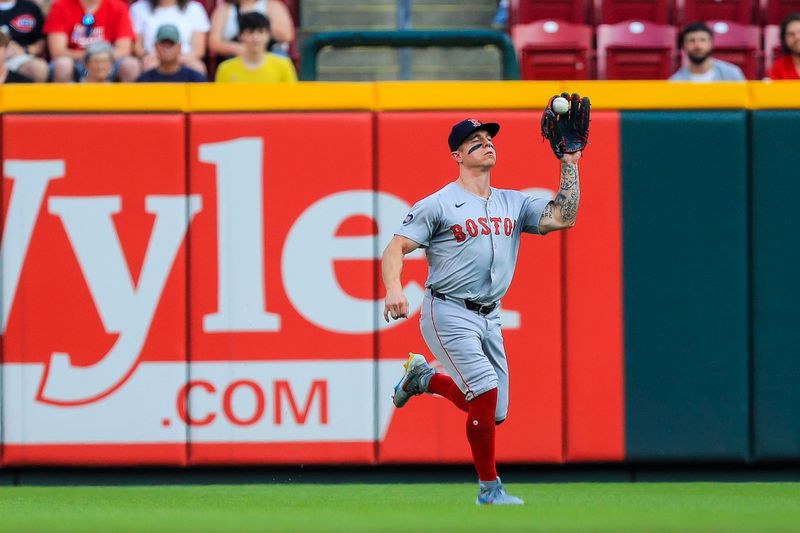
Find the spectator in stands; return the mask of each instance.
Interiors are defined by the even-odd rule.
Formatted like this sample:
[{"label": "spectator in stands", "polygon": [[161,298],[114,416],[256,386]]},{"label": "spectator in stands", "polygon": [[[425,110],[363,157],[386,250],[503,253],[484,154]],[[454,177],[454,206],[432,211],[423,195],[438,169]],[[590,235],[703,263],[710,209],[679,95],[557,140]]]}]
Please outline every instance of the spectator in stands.
[{"label": "spectator in stands", "polygon": [[157,67],[158,61],[156,54],[156,32],[163,24],[172,24],[179,29],[181,47],[180,62],[191,69],[206,74],[206,67],[204,61],[207,37],[210,26],[208,15],[202,4],[195,0],[139,0],[131,5],[130,11],[134,29],[137,37],[135,50],[137,56],[141,58],[145,71]]},{"label": "spectator in stands", "polygon": [[126,82],[133,82],[141,72],[140,63],[131,54],[134,35],[131,25],[127,4],[122,0],[55,0],[45,21],[44,29],[51,58],[50,68],[53,81],[60,82],[70,82],[85,77],[84,55],[87,48],[92,43],[104,41],[113,44],[115,61],[112,74],[114,78]]},{"label": "spectator in stands", "polygon": [[180,45],[180,34],[177,27],[170,24],[160,26],[156,34],[156,54],[158,61],[158,67],[144,72],[136,81],[141,82],[206,82],[207,78],[204,74],[191,69],[180,63],[181,50]]},{"label": "spectator in stands", "polygon": [[510,2],[509,0],[499,0],[496,12],[494,18],[492,22],[492,27],[499,30],[504,30],[508,25]]},{"label": "spectator in stands", "polygon": [[800,79],[800,13],[791,13],[784,18],[781,24],[780,30],[782,48],[784,55],[777,59],[773,64],[769,71],[768,78],[775,80],[795,80]]},{"label": "spectator in stands", "polygon": [[[8,69],[4,61],[0,61],[0,83],[6,84],[11,83],[30,83],[32,80],[16,72],[14,72]],[[10,38],[5,32],[0,32],[0,53],[3,57],[10,42]]]},{"label": "spectator in stands", "polygon": [[86,49],[84,57],[85,72],[80,81],[86,83],[107,83],[113,81],[114,67],[114,47],[108,43],[101,41],[90,44]]},{"label": "spectator in stands", "polygon": [[211,17],[211,29],[209,35],[209,50],[219,56],[221,60],[243,54],[243,44],[238,42],[239,26],[239,18],[242,14],[250,12],[258,12],[266,16],[270,22],[270,31],[272,43],[269,50],[288,56],[288,48],[294,37],[294,24],[289,11],[285,4],[278,0],[226,0],[216,6]]},{"label": "spectator in stands", "polygon": [[238,56],[220,63],[216,73],[216,82],[265,83],[296,82],[296,74],[292,62],[286,57],[277,55],[266,51],[266,46],[270,39],[270,22],[263,14],[256,12],[250,12],[241,16],[239,22],[239,40],[243,46],[243,52]]},{"label": "spectator in stands", "polygon": [[48,74],[48,67],[46,62],[37,56],[43,55],[45,46],[43,33],[44,17],[39,6],[30,0],[0,0],[0,32],[6,33],[10,38],[5,54],[5,64],[7,69],[20,74],[34,81],[45,82]]},{"label": "spectator in stands", "polygon": [[713,34],[710,28],[703,22],[694,22],[685,26],[681,31],[678,38],[678,46],[686,55],[688,62],[672,75],[669,79],[673,81],[744,81],[745,77],[741,69],[734,64],[713,58]]}]

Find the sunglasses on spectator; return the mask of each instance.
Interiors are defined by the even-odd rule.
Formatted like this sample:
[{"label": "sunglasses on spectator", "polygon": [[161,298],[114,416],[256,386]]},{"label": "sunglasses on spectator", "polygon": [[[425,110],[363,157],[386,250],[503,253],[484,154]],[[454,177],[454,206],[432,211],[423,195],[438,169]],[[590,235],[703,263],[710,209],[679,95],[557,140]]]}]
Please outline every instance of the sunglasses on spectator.
[{"label": "sunglasses on spectator", "polygon": [[95,17],[90,13],[86,13],[82,18],[82,24],[85,28],[85,35],[87,38],[90,37],[95,23]]},{"label": "sunglasses on spectator", "polygon": [[164,45],[174,45],[179,44],[169,39],[163,39],[158,41],[157,40],[157,44]]}]

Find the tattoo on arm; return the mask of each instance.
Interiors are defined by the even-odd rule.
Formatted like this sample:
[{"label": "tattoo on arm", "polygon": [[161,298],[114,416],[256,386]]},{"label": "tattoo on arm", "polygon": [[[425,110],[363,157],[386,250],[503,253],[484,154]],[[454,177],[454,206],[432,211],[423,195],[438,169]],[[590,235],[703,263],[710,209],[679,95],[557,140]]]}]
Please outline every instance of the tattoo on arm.
[{"label": "tattoo on arm", "polygon": [[562,163],[561,167],[560,188],[553,203],[547,206],[553,205],[560,215],[561,220],[565,223],[570,225],[575,224],[580,196],[578,169],[577,164],[571,163]]}]

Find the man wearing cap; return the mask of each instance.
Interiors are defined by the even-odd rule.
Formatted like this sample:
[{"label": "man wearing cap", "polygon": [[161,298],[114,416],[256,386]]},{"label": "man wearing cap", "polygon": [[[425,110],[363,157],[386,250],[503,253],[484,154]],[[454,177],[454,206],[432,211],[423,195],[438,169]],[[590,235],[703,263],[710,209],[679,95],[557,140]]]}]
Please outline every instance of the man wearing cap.
[{"label": "man wearing cap", "polygon": [[531,197],[518,191],[490,187],[490,173],[497,159],[494,141],[500,129],[499,124],[467,119],[453,126],[448,140],[451,156],[460,169],[458,178],[413,206],[383,253],[382,272],[386,292],[384,315],[385,320],[407,318],[410,307],[402,289],[401,274],[404,256],[420,247],[425,249],[429,272],[420,317],[420,327],[425,343],[447,373],[437,373],[420,354],[411,354],[405,365],[406,372],[394,390],[393,401],[396,407],[403,407],[411,397],[425,392],[443,396],[467,414],[466,431],[479,481],[478,505],[520,505],[522,500],[507,493],[497,475],[495,460],[495,426],[503,422],[508,414],[508,369],[501,330],[499,303],[509,287],[515,267],[521,233],[543,234],[571,227],[575,224],[580,194],[577,163],[583,152],[561,153],[560,189],[555,199]]},{"label": "man wearing cap", "polygon": [[166,24],[159,27],[156,33],[155,53],[159,63],[157,67],[142,73],[136,81],[141,82],[204,82],[208,80],[205,75],[187,67],[180,62],[181,49],[179,29],[175,25]]}]

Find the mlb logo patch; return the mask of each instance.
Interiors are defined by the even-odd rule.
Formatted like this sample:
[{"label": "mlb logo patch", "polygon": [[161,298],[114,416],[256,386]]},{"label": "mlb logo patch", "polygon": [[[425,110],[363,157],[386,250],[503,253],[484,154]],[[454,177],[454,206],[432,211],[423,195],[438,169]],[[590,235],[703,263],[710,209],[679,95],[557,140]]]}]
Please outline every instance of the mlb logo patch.
[{"label": "mlb logo patch", "polygon": [[409,213],[405,218],[403,222],[403,225],[405,225],[409,223],[413,220],[414,217],[412,213]]},{"label": "mlb logo patch", "polygon": [[32,15],[28,14],[23,14],[18,16],[11,20],[10,25],[13,29],[20,33],[30,33],[35,28],[36,24],[36,20]]}]

